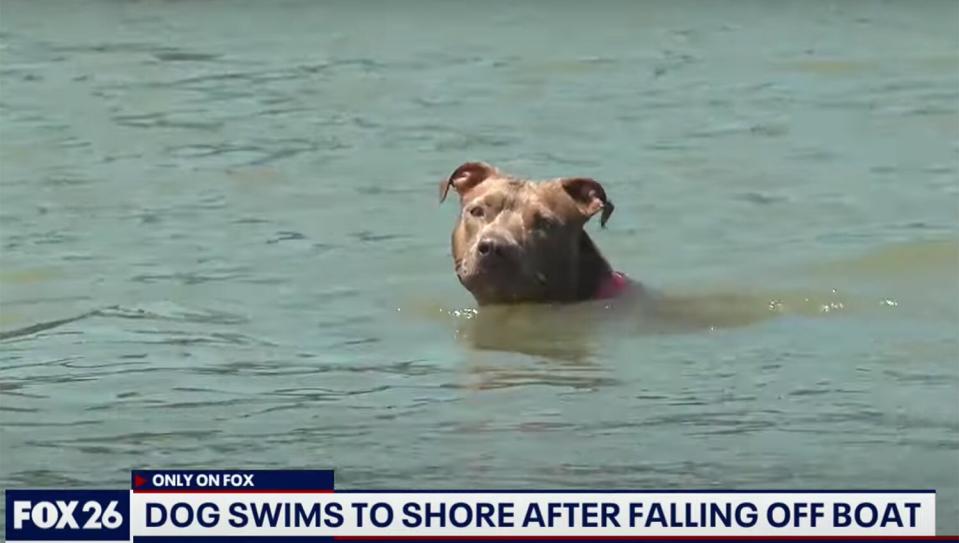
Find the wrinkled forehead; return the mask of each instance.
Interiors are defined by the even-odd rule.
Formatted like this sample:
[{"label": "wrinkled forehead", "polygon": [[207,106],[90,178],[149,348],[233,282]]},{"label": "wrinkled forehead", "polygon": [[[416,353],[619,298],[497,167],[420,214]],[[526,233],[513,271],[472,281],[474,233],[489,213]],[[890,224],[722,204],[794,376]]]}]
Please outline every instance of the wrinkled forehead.
[{"label": "wrinkled forehead", "polygon": [[483,202],[489,204],[504,202],[516,202],[530,199],[535,196],[536,190],[533,182],[503,177],[494,177],[484,181],[468,192],[463,200],[464,204]]},{"label": "wrinkled forehead", "polygon": [[577,213],[577,209],[571,199],[565,192],[558,181],[545,181],[541,182],[508,178],[491,178],[480,184],[468,193],[464,199],[464,206],[473,203],[482,203],[502,209],[518,210],[533,209],[552,213],[560,218]]}]

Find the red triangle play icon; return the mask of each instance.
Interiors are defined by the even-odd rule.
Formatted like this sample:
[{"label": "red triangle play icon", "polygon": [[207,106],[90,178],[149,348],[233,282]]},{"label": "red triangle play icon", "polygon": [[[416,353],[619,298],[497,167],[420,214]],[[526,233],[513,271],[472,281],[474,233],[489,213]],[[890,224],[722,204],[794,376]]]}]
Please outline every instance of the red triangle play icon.
[{"label": "red triangle play icon", "polygon": [[134,487],[138,487],[142,486],[148,481],[139,475],[134,475]]}]

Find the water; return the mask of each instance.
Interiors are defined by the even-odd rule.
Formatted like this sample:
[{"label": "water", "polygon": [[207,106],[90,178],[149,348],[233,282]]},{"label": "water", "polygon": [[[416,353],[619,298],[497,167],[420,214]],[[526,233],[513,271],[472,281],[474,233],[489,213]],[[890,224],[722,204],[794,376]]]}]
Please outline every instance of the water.
[{"label": "water", "polygon": [[[335,467],[340,488],[937,488],[940,532],[959,532],[959,6],[954,2],[871,3],[777,2],[558,4],[547,10],[529,4],[240,2],[4,2],[0,8],[0,173],[1,487],[125,485],[130,467]],[[667,294],[657,308],[578,307],[476,311],[453,275],[448,246],[456,205],[436,205],[436,184],[459,164],[475,158],[528,176],[589,175],[601,180],[618,207],[607,230],[589,229],[615,267]]]}]

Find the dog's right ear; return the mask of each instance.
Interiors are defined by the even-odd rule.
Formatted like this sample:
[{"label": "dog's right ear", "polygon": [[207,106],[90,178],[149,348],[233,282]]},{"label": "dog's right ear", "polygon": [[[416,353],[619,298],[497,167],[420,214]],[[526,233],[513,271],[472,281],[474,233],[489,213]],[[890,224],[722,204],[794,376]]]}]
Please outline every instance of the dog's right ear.
[{"label": "dog's right ear", "polygon": [[440,202],[442,203],[446,198],[449,188],[453,187],[461,197],[466,193],[477,185],[497,172],[496,168],[484,162],[467,162],[458,167],[451,175],[448,180],[440,182]]}]

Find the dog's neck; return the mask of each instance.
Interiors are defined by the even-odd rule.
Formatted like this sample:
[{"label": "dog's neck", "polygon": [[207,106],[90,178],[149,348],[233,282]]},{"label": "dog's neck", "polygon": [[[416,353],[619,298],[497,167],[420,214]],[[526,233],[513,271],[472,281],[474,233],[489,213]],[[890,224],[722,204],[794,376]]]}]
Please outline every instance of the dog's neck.
[{"label": "dog's neck", "polygon": [[583,231],[580,238],[577,277],[577,300],[586,300],[594,298],[602,285],[612,277],[613,271],[609,264],[599,251],[587,233]]}]

